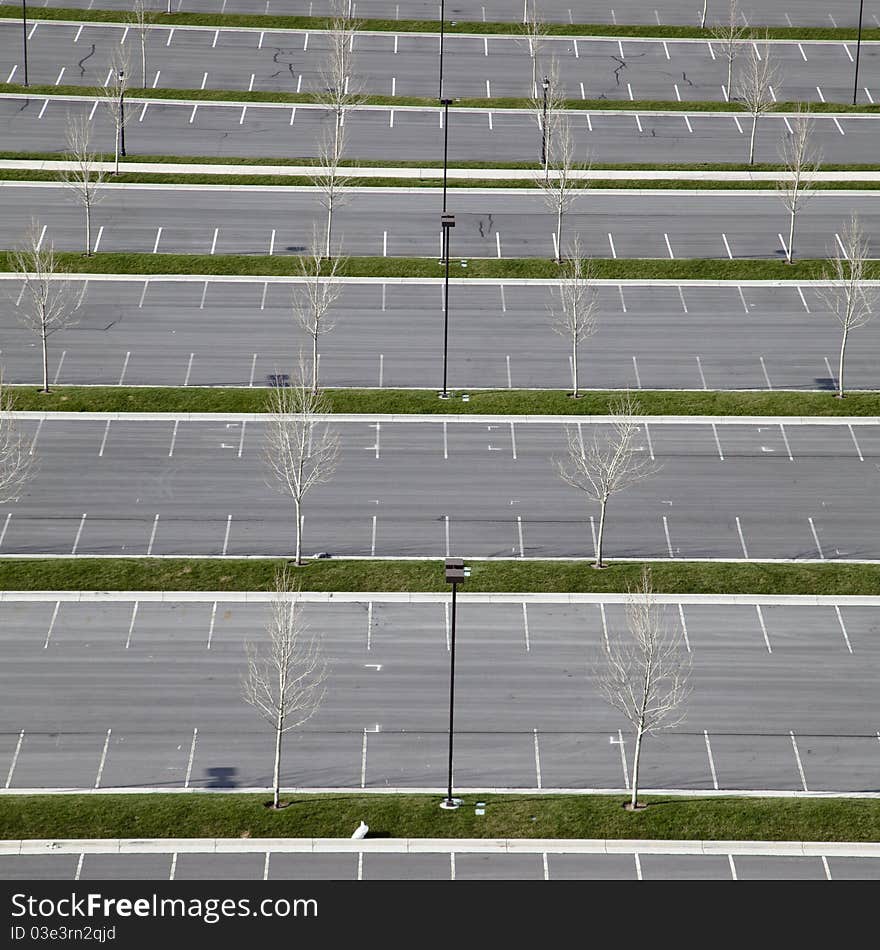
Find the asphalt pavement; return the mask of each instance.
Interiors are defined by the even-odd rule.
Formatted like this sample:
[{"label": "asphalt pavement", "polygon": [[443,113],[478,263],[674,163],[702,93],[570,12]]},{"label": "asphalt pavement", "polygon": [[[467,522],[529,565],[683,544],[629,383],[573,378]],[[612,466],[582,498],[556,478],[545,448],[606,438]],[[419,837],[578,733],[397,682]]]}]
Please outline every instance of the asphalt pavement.
[{"label": "asphalt pavement", "polygon": [[230,855],[168,854],[133,855],[69,854],[56,856],[30,855],[0,858],[0,879],[67,880],[296,880],[646,880],[880,880],[880,859],[827,856],[801,857],[661,855],[651,854],[577,855],[558,854],[500,855],[458,853],[388,854],[294,854],[269,851],[263,854]]},{"label": "asphalt pavement", "polygon": [[[264,788],[271,784],[273,735],[240,697],[246,642],[264,639],[269,606],[209,601],[203,602],[17,602],[0,606],[4,662],[0,676],[0,779],[7,789],[232,789]],[[875,687],[880,661],[876,607],[687,604],[663,606],[668,625],[684,632],[693,669],[684,723],[645,742],[641,774],[642,788],[694,791],[880,792],[880,701]],[[625,630],[625,604],[478,604],[460,600],[457,613],[455,785],[463,789],[625,790],[631,781],[632,740],[623,718],[600,699],[594,675],[602,637]],[[448,603],[365,603],[304,604],[302,613],[309,630],[320,636],[330,668],[326,698],[316,716],[286,738],[281,783],[299,788],[440,789],[446,780],[449,649]]]},{"label": "asphalt pavement", "polygon": [[[108,185],[93,216],[94,229],[104,228],[98,250],[119,252],[215,254],[300,254],[327,223],[320,192],[307,187]],[[565,217],[562,253],[577,232],[584,253],[597,258],[744,258],[783,259],[789,217],[774,191],[586,190],[574,198]],[[356,189],[346,191],[333,214],[333,235],[338,253],[373,256],[439,257],[441,251],[440,215],[442,204],[440,189]],[[457,216],[449,250],[453,258],[554,257],[555,218],[544,195],[534,189],[450,191],[447,207]],[[34,220],[47,229],[44,238],[60,251],[84,248],[84,216],[74,197],[61,183],[33,183],[0,181],[4,215],[0,225],[0,242],[7,247],[19,246]],[[880,192],[818,191],[798,215],[795,255],[822,258],[837,254],[839,236],[857,204],[862,228],[871,237],[868,256],[878,256],[874,236],[880,232]]]},{"label": "asphalt pavement", "polygon": [[[319,158],[322,137],[332,121],[329,113],[315,106],[208,102],[169,102],[130,99],[133,117],[125,133],[128,155],[294,158]],[[726,113],[629,113],[599,111],[568,113],[577,162],[643,164],[747,163],[751,126],[748,117]],[[362,107],[347,114],[346,160],[440,161],[444,142],[440,109]],[[18,150],[61,154],[67,150],[66,133],[67,115],[84,115],[93,119],[93,148],[112,154],[114,148],[114,125],[105,107],[88,98],[0,96],[0,134]],[[461,109],[450,114],[448,152],[451,162],[539,162],[541,139],[533,114],[526,111]],[[875,164],[880,117],[869,114],[830,116],[816,114],[810,143],[824,164]],[[755,161],[779,164],[782,141],[791,134],[790,116],[770,114],[760,120],[756,137]]]},{"label": "asphalt pavement", "polygon": [[[599,320],[597,333],[579,347],[579,386],[591,388],[702,389],[832,389],[836,384],[839,327],[815,286],[750,284],[604,284],[598,288]],[[293,372],[300,349],[310,353],[310,341],[293,316],[293,301],[303,288],[290,280],[185,278],[103,279],[88,279],[78,324],[51,336],[49,380],[63,385],[126,385],[266,386],[276,374]],[[325,386],[408,388],[442,384],[443,291],[438,279],[423,282],[357,281],[345,284],[329,318],[334,329],[320,338],[321,379]],[[549,285],[458,280],[451,285],[448,381],[452,387],[571,389],[570,346],[552,327],[552,307],[559,309],[558,293]],[[42,371],[37,338],[18,319],[19,280],[0,279],[0,360],[7,383],[36,383]],[[874,321],[853,337],[846,366],[846,383],[853,388],[875,388],[880,347],[880,323]]]},{"label": "asphalt pavement", "polygon": [[[657,0],[647,5],[639,0],[616,0],[603,4],[580,5],[569,0],[540,0],[539,7],[543,19],[548,23],[655,24],[699,26],[702,6],[698,0]],[[750,25],[852,27],[858,23],[858,10],[848,0],[832,0],[823,4],[817,0],[739,0],[742,22]],[[244,13],[255,14],[325,16],[332,10],[329,0],[177,0],[172,0],[173,12]],[[355,17],[370,18],[439,20],[439,5],[433,0],[355,0],[352,7]],[[522,22],[524,4],[518,0],[455,0],[446,5],[447,20]],[[728,12],[727,0],[709,0],[706,19],[709,24],[723,23]],[[96,9],[130,10],[127,0],[101,0]],[[64,7],[90,9],[97,5],[93,0],[65,0]],[[880,25],[870,10],[865,14],[865,25],[875,27]],[[156,0],[155,7],[162,12],[167,8],[167,3]]]},{"label": "asphalt pavement", "polygon": [[[162,415],[152,421],[100,420],[73,417],[22,423],[40,467],[19,503],[5,507],[0,553],[70,555],[277,555],[292,552],[295,532],[292,502],[270,486],[263,457],[265,424],[213,418],[210,422],[180,421]],[[558,477],[552,460],[565,455],[565,427],[559,423],[456,421],[375,422],[367,416],[361,421],[335,422],[342,448],[334,478],[312,489],[305,501],[304,553],[344,556],[590,557],[596,507]],[[880,433],[875,419],[825,424],[649,423],[638,446],[661,468],[609,503],[605,552],[607,557],[859,560],[880,558],[874,501],[877,492]],[[581,435],[588,444],[595,427],[583,423]]]},{"label": "asphalt pavement", "polygon": [[[327,88],[329,38],[324,33],[156,26],[148,35],[146,75],[141,68],[139,42],[129,28],[105,24],[34,21],[28,46],[29,80],[33,84],[101,86],[108,80],[112,53],[124,39],[130,40],[132,84],[154,88],[243,90],[261,92],[314,92]],[[522,37],[447,35],[444,47],[444,95],[453,98],[539,97],[541,75],[558,65],[560,91],[570,99],[722,101],[739,96],[737,76],[728,90],[724,51],[707,40],[665,40],[626,38],[547,38],[533,74],[529,47]],[[439,40],[435,34],[362,34],[355,41],[351,92],[396,97],[439,97]],[[820,41],[771,41],[768,51],[756,44],[756,55],[772,57],[778,73],[772,77],[772,96],[780,101],[851,102],[855,71],[855,43]],[[20,23],[5,19],[0,22],[0,79],[20,82],[23,66]],[[862,42],[858,83],[865,102],[880,98],[880,43]]]}]

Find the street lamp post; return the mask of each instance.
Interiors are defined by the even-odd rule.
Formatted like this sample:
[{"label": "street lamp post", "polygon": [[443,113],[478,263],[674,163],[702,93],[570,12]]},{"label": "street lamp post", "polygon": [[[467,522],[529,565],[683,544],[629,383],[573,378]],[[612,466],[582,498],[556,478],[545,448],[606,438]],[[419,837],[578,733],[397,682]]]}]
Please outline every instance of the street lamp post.
[{"label": "street lamp post", "polygon": [[444,332],[443,355],[443,383],[442,392],[438,395],[443,399],[450,398],[447,389],[447,369],[448,335],[449,297],[450,236],[450,231],[455,225],[455,218],[453,214],[443,213],[441,217],[443,252],[445,267],[444,302]]},{"label": "street lamp post", "polygon": [[118,69],[119,100],[119,123],[120,145],[120,155],[124,158],[126,155],[124,129],[125,128],[124,109],[124,93],[125,89],[124,82],[124,70]]},{"label": "street lamp post", "polygon": [[543,101],[542,136],[541,163],[545,170],[547,169],[548,154],[548,131],[547,127],[548,109],[548,96],[550,84],[549,77],[542,77]]},{"label": "street lamp post", "polygon": [[452,792],[453,776],[454,701],[455,646],[456,622],[456,597],[458,584],[463,583],[470,573],[470,569],[465,567],[463,560],[454,558],[447,558],[445,562],[445,571],[446,581],[452,585],[452,601],[450,643],[450,695],[449,718],[448,769],[447,797],[439,804],[441,808],[448,810],[457,809],[461,803],[460,799],[453,798]]},{"label": "street lamp post", "polygon": [[26,0],[22,0],[22,18],[23,40],[23,56],[24,86],[28,86],[28,72],[27,27],[27,15]]},{"label": "street lamp post", "polygon": [[857,101],[858,80],[860,56],[860,50],[862,31],[863,12],[864,0],[860,0],[857,46],[855,65],[855,71],[853,93],[853,105],[856,105]]},{"label": "street lamp post", "polygon": [[440,40],[439,63],[439,89],[438,98],[443,100],[443,62],[444,48],[445,26],[445,0],[441,0]]},{"label": "street lamp post", "polygon": [[447,172],[448,150],[448,110],[451,100],[447,98],[441,100],[444,110],[443,123],[444,121],[444,140],[443,163],[443,198],[442,213],[447,213]]}]

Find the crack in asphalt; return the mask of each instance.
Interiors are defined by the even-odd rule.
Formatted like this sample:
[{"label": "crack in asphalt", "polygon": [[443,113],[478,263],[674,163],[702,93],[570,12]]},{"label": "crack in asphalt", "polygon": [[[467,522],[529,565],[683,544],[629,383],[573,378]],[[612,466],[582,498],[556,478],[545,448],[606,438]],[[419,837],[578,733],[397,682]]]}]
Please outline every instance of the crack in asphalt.
[{"label": "crack in asphalt", "polygon": [[[293,69],[293,61],[283,62],[278,58],[284,54],[294,56],[294,50],[287,48],[275,48],[273,55],[273,62],[278,65],[282,66],[286,66],[291,78],[296,78]],[[275,78],[281,75],[285,70],[281,69],[270,75],[270,78]]]},{"label": "crack in asphalt", "polygon": [[[487,237],[487,233],[484,227],[484,222],[482,218],[478,222],[478,228],[481,239]],[[493,216],[490,212],[488,216],[488,220],[485,224],[485,227],[491,235],[493,223]]]},{"label": "crack in asphalt", "polygon": [[96,49],[95,44],[91,44],[90,52],[80,60],[77,64],[80,69],[81,78],[85,76],[85,69],[83,65],[85,61],[94,55]]}]

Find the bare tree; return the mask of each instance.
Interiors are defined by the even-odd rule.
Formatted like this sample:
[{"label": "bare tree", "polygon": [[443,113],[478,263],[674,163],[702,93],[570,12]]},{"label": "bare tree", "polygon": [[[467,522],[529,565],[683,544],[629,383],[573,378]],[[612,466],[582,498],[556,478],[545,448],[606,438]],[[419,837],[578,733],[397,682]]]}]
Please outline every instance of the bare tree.
[{"label": "bare tree", "polygon": [[66,127],[67,146],[68,150],[65,157],[74,167],[59,172],[59,178],[72,192],[83,207],[85,214],[85,242],[86,256],[91,256],[91,222],[92,208],[100,199],[99,190],[106,177],[103,167],[91,147],[91,124],[85,115],[68,115]]},{"label": "bare tree", "polygon": [[679,626],[669,627],[665,620],[662,606],[657,604],[653,592],[650,569],[645,565],[635,589],[630,588],[626,606],[626,633],[604,636],[601,644],[602,666],[597,672],[597,682],[600,693],[607,702],[624,715],[634,735],[630,810],[638,809],[639,769],[644,736],[677,727],[686,717],[685,705],[689,695],[690,658]]},{"label": "bare tree", "polygon": [[644,453],[643,448],[636,443],[641,430],[633,417],[640,410],[638,405],[628,392],[614,401],[612,408],[613,421],[609,432],[597,429],[589,446],[584,446],[580,426],[566,426],[567,453],[564,459],[553,459],[560,478],[600,505],[600,521],[595,543],[595,568],[603,568],[603,542],[608,502],[613,495],[656,473],[660,469]]},{"label": "bare tree", "polygon": [[543,192],[547,206],[554,213],[556,220],[554,239],[555,261],[561,264],[564,253],[562,229],[564,216],[568,211],[578,192],[589,186],[587,182],[574,176],[573,172],[589,166],[575,165],[575,148],[569,120],[564,114],[560,114],[549,138],[547,165],[544,177],[538,179],[538,183]]},{"label": "bare tree", "polygon": [[299,591],[292,581],[289,569],[283,568],[276,573],[270,617],[267,625],[268,643],[260,644],[246,643],[247,667],[242,682],[242,696],[273,729],[275,737],[273,777],[273,808],[280,808],[280,778],[283,736],[307,722],[319,709],[326,692],[327,663],[324,657],[320,636],[310,633],[302,617],[302,608],[296,597]]},{"label": "bare tree", "polygon": [[300,363],[298,376],[291,387],[278,386],[270,391],[268,411],[272,414],[267,424],[265,460],[279,490],[290,496],[294,503],[296,523],[296,545],[295,562],[298,567],[302,565],[302,547],[303,505],[306,493],[317,484],[327,481],[335,470],[339,449],[339,435],[318,417],[329,411],[329,404],[323,393],[314,393],[306,377],[305,367]]},{"label": "bare tree", "polygon": [[728,21],[722,25],[712,30],[712,36],[719,45],[727,64],[727,82],[724,88],[725,96],[729,101],[732,97],[732,79],[734,62],[740,51],[746,32],[744,27],[739,24],[739,13],[737,0],[730,0]]},{"label": "bare tree", "polygon": [[335,256],[329,266],[324,266],[320,239],[314,233],[309,254],[299,257],[300,274],[304,279],[302,283],[294,285],[292,301],[293,314],[297,322],[310,337],[312,349],[311,393],[316,396],[319,391],[318,366],[318,337],[330,331],[336,326],[330,316],[334,305],[343,290],[337,275],[345,261]]},{"label": "bare tree", "polygon": [[790,122],[791,133],[783,135],[779,151],[787,173],[785,178],[778,181],[777,185],[780,198],[790,215],[789,239],[785,258],[790,265],[794,261],[794,238],[796,217],[803,206],[814,193],[814,183],[811,176],[819,170],[821,163],[821,156],[812,148],[813,120],[809,112],[800,109]]},{"label": "bare tree", "polygon": [[63,272],[57,264],[52,244],[45,245],[39,223],[33,220],[26,236],[24,249],[12,252],[13,267],[25,284],[17,306],[20,322],[39,338],[42,350],[43,392],[49,393],[48,366],[48,338],[59,331],[74,325],[78,322],[76,314],[84,299],[85,285],[77,292],[67,279],[58,276]]},{"label": "bare tree", "polygon": [[598,327],[598,299],[595,281],[595,269],[592,259],[585,258],[581,252],[580,239],[576,236],[563,265],[559,280],[553,287],[554,302],[551,306],[552,329],[570,343],[571,349],[570,360],[573,398],[579,398],[578,367],[578,348],[580,343],[594,335]]},{"label": "bare tree", "polygon": [[706,20],[707,16],[708,0],[703,0],[703,4],[701,14],[700,25],[700,29],[705,29]]},{"label": "bare tree", "polygon": [[0,377],[0,504],[17,501],[21,495],[27,482],[36,468],[35,460],[22,435],[17,428],[13,412],[15,407],[13,397],[3,385]]},{"label": "bare tree", "polygon": [[332,258],[332,227],[334,210],[345,204],[348,199],[348,187],[351,179],[343,173],[340,162],[346,139],[346,127],[342,125],[337,127],[334,131],[326,130],[322,137],[320,148],[321,171],[313,178],[320,201],[326,212],[326,224],[324,238],[323,257]]},{"label": "bare tree", "polygon": [[829,281],[829,286],[818,291],[821,299],[838,322],[842,331],[839,360],[837,398],[844,398],[844,368],[846,348],[850,331],[863,327],[873,319],[873,309],[878,300],[878,289],[866,282],[866,270],[869,257],[869,242],[857,218],[854,214],[843,231],[841,246],[824,274],[824,280]]},{"label": "bare tree", "polygon": [[344,0],[331,0],[332,17],[329,31],[326,35],[330,44],[327,59],[320,72],[322,87],[315,95],[316,101],[333,113],[334,121],[333,145],[331,151],[338,161],[342,154],[340,139],[346,112],[365,101],[354,70],[354,37],[362,23],[352,16],[353,5]]},{"label": "bare tree", "polygon": [[521,29],[524,36],[531,62],[531,96],[538,97],[538,82],[539,64],[542,52],[545,46],[548,30],[537,4],[537,0],[532,0],[530,8],[527,3],[524,12],[524,17]]},{"label": "bare tree", "polygon": [[770,55],[769,43],[765,41],[763,45],[763,54],[758,48],[757,44],[752,44],[752,52],[742,73],[737,82],[737,99],[741,101],[752,116],[752,125],[749,149],[749,165],[753,164],[758,118],[772,109],[776,101],[773,91],[773,84],[779,85],[781,75]]},{"label": "bare tree", "polygon": [[[146,47],[149,34],[153,27],[152,14],[149,10],[146,0],[134,0],[132,13],[130,16],[129,21],[138,35],[140,45],[142,74],[142,88],[147,88],[147,76]],[[169,8],[167,12],[171,13],[169,0]]]},{"label": "bare tree", "polygon": [[115,174],[119,174],[119,158],[124,149],[124,130],[133,115],[131,109],[126,116],[124,105],[124,97],[129,85],[129,56],[128,47],[120,44],[114,46],[110,61],[108,78],[103,88],[103,102],[109,111],[114,130],[115,150]]},{"label": "bare tree", "polygon": [[542,79],[542,87],[529,102],[539,133],[542,138],[542,164],[545,182],[549,177],[550,158],[553,148],[554,133],[563,121],[566,103],[563,86],[560,77],[558,60],[552,56],[547,74]]}]

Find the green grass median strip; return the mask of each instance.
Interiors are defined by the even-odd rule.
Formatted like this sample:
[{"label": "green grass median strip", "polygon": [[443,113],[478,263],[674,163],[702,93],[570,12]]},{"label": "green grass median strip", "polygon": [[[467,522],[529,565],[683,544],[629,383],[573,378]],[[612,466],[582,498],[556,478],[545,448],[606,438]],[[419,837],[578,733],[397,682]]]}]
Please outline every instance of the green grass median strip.
[{"label": "green grass median strip", "polygon": [[[142,275],[184,275],[262,277],[295,275],[298,271],[294,255],[215,255],[120,253],[101,252],[88,257],[78,252],[56,252],[56,263],[71,272]],[[780,253],[780,260],[728,259],[598,259],[594,261],[596,278],[616,280],[754,280],[799,281],[822,278],[828,264],[822,259],[801,260],[792,265],[785,265]],[[451,276],[455,278],[522,279],[556,279],[560,270],[552,260],[540,258],[466,259],[466,267],[459,258],[451,260]],[[389,278],[441,278],[444,271],[437,258],[349,257],[339,271],[339,276]],[[0,251],[0,271],[9,272],[15,270],[11,253]],[[880,278],[880,260],[867,262],[865,278]]]},{"label": "green grass median strip", "polygon": [[[332,412],[371,414],[556,415],[607,415],[619,394],[605,390],[586,392],[577,399],[570,398],[564,390],[457,389],[450,400],[439,400],[436,389],[329,389],[324,390]],[[229,413],[257,413],[266,411],[267,390],[262,379],[256,387],[193,387],[53,386],[50,394],[42,394],[36,386],[8,385],[4,389],[14,394],[15,409],[32,411],[103,412]],[[851,392],[842,400],[834,398],[832,391],[809,391],[639,390],[637,395],[642,415],[721,416],[802,416],[839,417],[880,416],[880,391]],[[808,332],[811,317],[804,315],[804,333]]]},{"label": "green grass median strip", "polygon": [[[219,90],[130,88],[126,91],[129,96],[144,100],[183,100],[208,103],[228,101],[257,104],[269,102],[294,104],[315,102],[314,92],[294,93],[278,91]],[[697,112],[729,112],[742,113],[748,111],[738,102],[656,100],[577,99],[566,101],[561,107],[573,111],[681,112],[691,114]],[[34,98],[57,96],[83,97],[92,100],[103,97],[102,90],[80,85],[23,85],[7,82],[3,87],[3,93]],[[880,103],[872,105],[855,105],[833,102],[823,103],[778,102],[771,111],[784,113],[793,112],[803,107],[814,113],[854,113],[873,114],[880,113]],[[531,108],[531,99],[511,98],[455,98],[453,107],[501,110]],[[437,98],[415,97],[367,95],[364,104],[396,108],[408,106],[437,108]]]},{"label": "green grass median strip", "polygon": [[[155,13],[151,20],[158,26],[193,26],[287,30],[320,30],[329,28],[328,18],[324,17],[180,12],[171,14]],[[584,24],[546,23],[544,27],[548,34],[562,36],[595,36],[661,38],[687,38],[712,39],[711,31],[685,26]],[[754,24],[744,31],[744,38],[762,39],[766,34],[772,39],[855,40],[858,33],[855,28],[795,27],[765,27]],[[56,7],[28,9],[28,19],[120,23],[126,22],[126,11]],[[368,18],[359,20],[359,28],[365,31],[403,33],[439,33],[439,20],[391,19]],[[457,21],[447,18],[445,28],[447,34],[523,34],[521,25],[515,22]],[[14,5],[0,7],[0,17],[7,19],[20,19],[20,12]],[[861,33],[863,41],[880,39],[880,29],[866,26]]]},{"label": "green grass median strip", "polygon": [[[265,591],[273,589],[275,571],[284,558],[27,558],[0,558],[0,590]],[[880,565],[843,563],[799,564],[691,562],[650,561],[655,591],[665,593],[785,595],[880,596]],[[552,593],[624,593],[638,580],[642,562],[614,562],[612,557],[609,568],[597,572],[587,561],[544,561],[522,560],[470,562],[472,573],[463,589],[467,592]],[[306,591],[394,592],[448,592],[442,559],[427,561],[337,559],[333,557],[313,560],[294,572]],[[591,549],[587,529],[584,536],[584,555]]]},{"label": "green grass median strip", "polygon": [[[880,840],[880,801],[855,799],[801,800],[768,798],[643,796],[650,807],[634,814],[622,809],[623,795],[466,795],[457,812],[440,811],[437,795],[411,794],[389,795],[352,794],[286,795],[289,806],[277,812],[265,807],[266,794],[165,794],[151,795],[104,795],[10,796],[0,798],[0,834],[4,839],[329,837],[348,839],[361,820],[369,825],[371,837],[414,838],[549,838],[743,840],[861,842]],[[486,802],[485,815],[475,815],[476,800]]]}]

